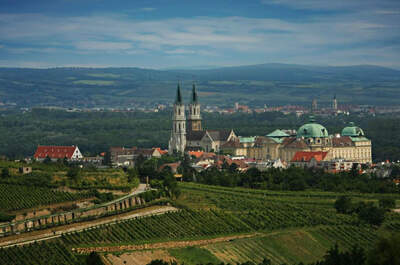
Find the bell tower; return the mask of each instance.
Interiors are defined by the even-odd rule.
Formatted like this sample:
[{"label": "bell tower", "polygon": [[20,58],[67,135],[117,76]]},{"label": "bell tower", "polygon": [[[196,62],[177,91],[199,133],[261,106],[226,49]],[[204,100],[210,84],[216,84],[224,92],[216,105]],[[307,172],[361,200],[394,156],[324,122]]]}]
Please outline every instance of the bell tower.
[{"label": "bell tower", "polygon": [[189,107],[188,128],[188,133],[192,132],[193,131],[202,131],[202,120],[200,112],[200,105],[198,101],[198,98],[196,88],[194,82],[193,84],[192,90],[191,101]]},{"label": "bell tower", "polygon": [[169,143],[169,153],[177,152],[184,153],[186,146],[186,126],[185,107],[183,103],[180,87],[178,83],[176,98],[173,109],[173,126],[171,136]]},{"label": "bell tower", "polygon": [[337,111],[338,107],[336,95],[335,93],[332,104],[332,109],[335,111]]}]

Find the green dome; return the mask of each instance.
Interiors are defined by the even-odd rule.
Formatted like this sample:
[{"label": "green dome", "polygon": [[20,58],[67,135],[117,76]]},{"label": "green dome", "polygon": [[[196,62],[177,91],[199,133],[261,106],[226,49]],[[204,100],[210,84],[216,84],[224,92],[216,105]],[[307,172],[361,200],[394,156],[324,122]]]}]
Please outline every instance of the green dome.
[{"label": "green dome", "polygon": [[353,123],[350,123],[350,126],[344,128],[341,133],[342,136],[350,136],[355,137],[364,136],[364,133],[362,129],[356,126],[355,127]]},{"label": "green dome", "polygon": [[297,136],[298,138],[302,137],[307,138],[315,138],[320,137],[318,138],[328,137],[329,135],[327,129],[323,126],[317,123],[311,122],[300,127],[297,132]]}]

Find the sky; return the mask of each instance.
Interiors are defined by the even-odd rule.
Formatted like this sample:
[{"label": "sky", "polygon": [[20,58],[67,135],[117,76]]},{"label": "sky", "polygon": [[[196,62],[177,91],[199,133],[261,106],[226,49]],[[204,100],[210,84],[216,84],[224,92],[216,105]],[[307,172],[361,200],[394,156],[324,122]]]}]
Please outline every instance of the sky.
[{"label": "sky", "polygon": [[231,66],[270,63],[282,63],[316,65],[354,65],[365,64],[385,66],[400,69],[400,0],[196,0],[0,0],[0,67],[32,67],[36,68],[59,67],[136,67],[160,69],[193,67],[198,68],[213,66]]}]

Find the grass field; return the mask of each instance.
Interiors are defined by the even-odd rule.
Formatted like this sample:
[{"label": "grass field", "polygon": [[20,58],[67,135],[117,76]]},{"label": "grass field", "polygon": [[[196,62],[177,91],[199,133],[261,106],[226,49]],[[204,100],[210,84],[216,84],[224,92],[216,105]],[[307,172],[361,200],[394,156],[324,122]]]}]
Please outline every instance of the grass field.
[{"label": "grass field", "polygon": [[170,249],[169,252],[173,257],[175,257],[178,262],[190,265],[203,264],[213,263],[215,264],[220,263],[220,260],[215,257],[210,251],[204,248],[194,247],[186,247],[188,248],[174,249]]}]

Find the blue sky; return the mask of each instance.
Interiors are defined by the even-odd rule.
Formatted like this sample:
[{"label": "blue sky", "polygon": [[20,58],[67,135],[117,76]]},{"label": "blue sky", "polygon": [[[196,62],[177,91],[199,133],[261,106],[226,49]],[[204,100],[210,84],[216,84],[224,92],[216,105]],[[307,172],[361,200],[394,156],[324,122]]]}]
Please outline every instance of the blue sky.
[{"label": "blue sky", "polygon": [[38,67],[77,66],[90,67],[127,66],[159,69],[177,67],[202,66],[228,66],[267,63],[271,62],[316,65],[344,65],[371,64],[392,67],[400,70],[400,0],[211,0],[145,0],[0,0],[0,66],[19,67]]}]

